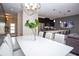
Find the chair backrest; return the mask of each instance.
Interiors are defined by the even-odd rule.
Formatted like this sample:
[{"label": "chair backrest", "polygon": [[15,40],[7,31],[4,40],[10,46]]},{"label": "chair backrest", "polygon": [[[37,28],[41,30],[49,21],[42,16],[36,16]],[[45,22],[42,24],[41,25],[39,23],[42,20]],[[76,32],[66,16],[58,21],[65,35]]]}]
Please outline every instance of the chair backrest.
[{"label": "chair backrest", "polygon": [[12,40],[10,34],[7,34],[4,40],[10,48],[11,49],[13,50],[13,45]]},{"label": "chair backrest", "polygon": [[51,32],[46,32],[45,38],[49,39],[53,39],[53,36]]},{"label": "chair backrest", "polygon": [[0,46],[1,46],[4,40],[5,35],[1,34],[0,35]]},{"label": "chair backrest", "polygon": [[39,36],[43,37],[44,32],[40,31],[39,34]]},{"label": "chair backrest", "polygon": [[65,35],[63,34],[56,33],[54,39],[56,41],[60,43],[66,44],[65,43]]},{"label": "chair backrest", "polygon": [[12,56],[13,54],[12,48],[11,50],[10,48],[7,44],[6,42],[3,42],[1,46],[0,47],[0,55],[3,56]]},{"label": "chair backrest", "polygon": [[13,54],[13,48],[11,38],[9,34],[6,34],[8,35],[4,38],[4,42],[2,44],[0,48],[0,55],[5,56],[12,56]]}]

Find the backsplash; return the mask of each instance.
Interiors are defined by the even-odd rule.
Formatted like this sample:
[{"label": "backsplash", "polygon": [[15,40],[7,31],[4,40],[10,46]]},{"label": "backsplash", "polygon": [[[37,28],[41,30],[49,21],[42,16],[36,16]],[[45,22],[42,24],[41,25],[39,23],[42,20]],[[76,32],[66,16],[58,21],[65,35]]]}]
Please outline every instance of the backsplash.
[{"label": "backsplash", "polygon": [[76,15],[72,16],[64,17],[60,19],[61,18],[56,19],[55,26],[55,27],[59,29],[60,27],[61,29],[60,25],[60,21],[65,22],[71,22],[69,21],[73,22],[73,27],[70,29],[71,33],[79,33],[79,15]]}]

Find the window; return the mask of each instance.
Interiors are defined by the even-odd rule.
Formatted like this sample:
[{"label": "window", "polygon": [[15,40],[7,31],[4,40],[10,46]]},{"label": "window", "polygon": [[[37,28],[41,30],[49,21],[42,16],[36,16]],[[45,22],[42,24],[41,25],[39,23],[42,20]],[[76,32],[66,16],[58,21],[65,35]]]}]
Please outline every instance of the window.
[{"label": "window", "polygon": [[15,33],[15,23],[11,23],[10,26],[10,33]]}]

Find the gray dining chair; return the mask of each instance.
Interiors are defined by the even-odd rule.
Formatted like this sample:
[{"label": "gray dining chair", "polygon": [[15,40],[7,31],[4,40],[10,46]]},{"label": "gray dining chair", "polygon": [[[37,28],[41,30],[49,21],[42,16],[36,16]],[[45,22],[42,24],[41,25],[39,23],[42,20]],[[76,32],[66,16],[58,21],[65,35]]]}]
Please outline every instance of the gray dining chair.
[{"label": "gray dining chair", "polygon": [[[9,35],[11,34],[7,34],[5,38],[4,37],[4,41],[0,48],[0,54],[0,55],[5,56],[24,56],[24,54],[21,49],[14,49],[13,45],[14,47],[11,36]],[[5,53],[1,53],[3,51]]]}]

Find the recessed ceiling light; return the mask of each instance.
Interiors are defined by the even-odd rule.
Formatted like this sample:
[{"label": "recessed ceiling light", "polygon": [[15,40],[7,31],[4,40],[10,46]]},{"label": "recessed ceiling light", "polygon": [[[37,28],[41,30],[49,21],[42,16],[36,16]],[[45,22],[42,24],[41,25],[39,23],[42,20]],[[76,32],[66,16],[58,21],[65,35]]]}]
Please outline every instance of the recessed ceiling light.
[{"label": "recessed ceiling light", "polygon": [[56,11],[56,9],[53,9],[53,11]]},{"label": "recessed ceiling light", "polygon": [[67,12],[71,12],[71,10],[67,10]]},{"label": "recessed ceiling light", "polygon": [[8,16],[5,17],[8,18]]},{"label": "recessed ceiling light", "polygon": [[12,15],[9,13],[4,13],[7,15]]},{"label": "recessed ceiling light", "polygon": [[64,15],[66,15],[65,13]]}]

